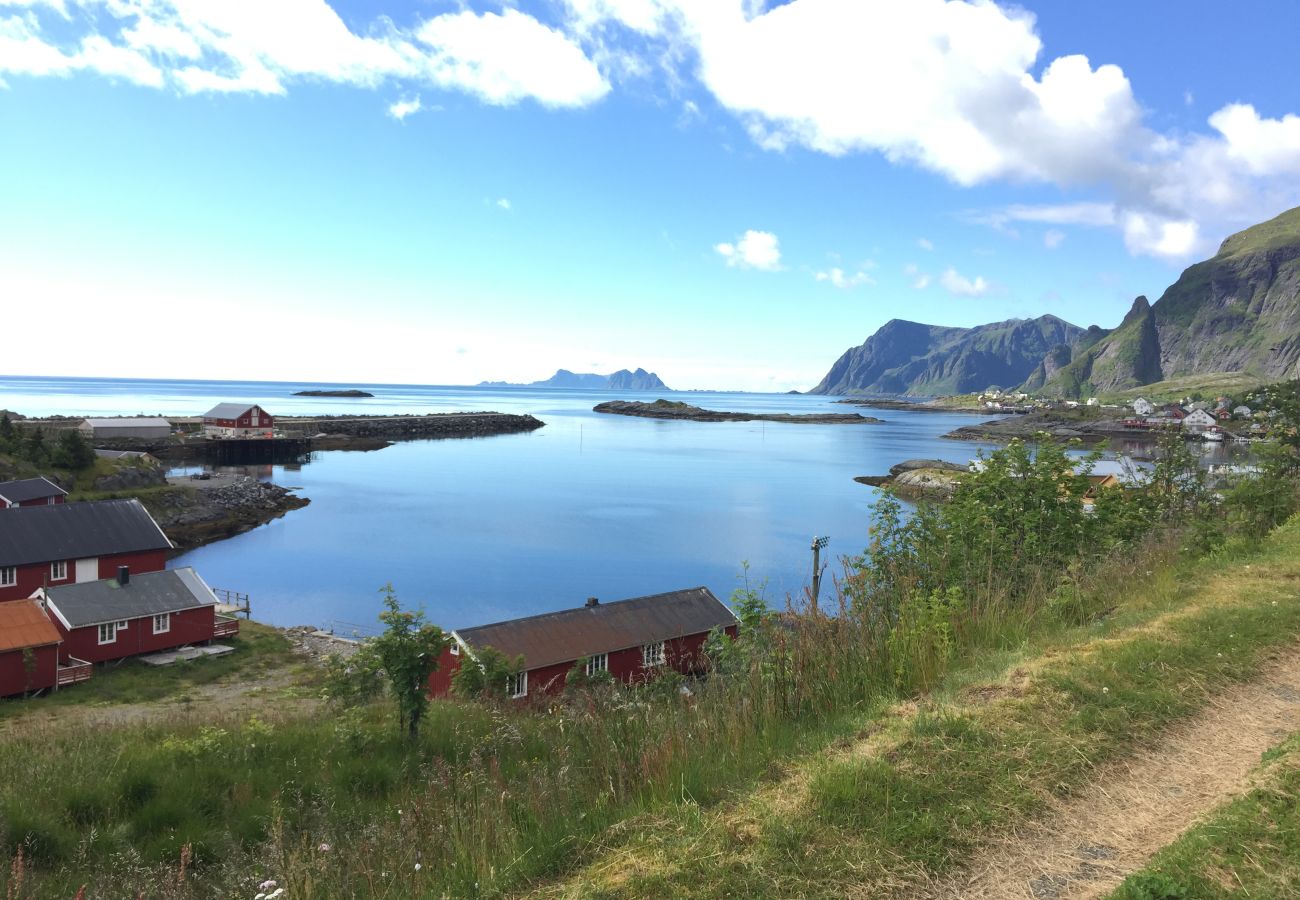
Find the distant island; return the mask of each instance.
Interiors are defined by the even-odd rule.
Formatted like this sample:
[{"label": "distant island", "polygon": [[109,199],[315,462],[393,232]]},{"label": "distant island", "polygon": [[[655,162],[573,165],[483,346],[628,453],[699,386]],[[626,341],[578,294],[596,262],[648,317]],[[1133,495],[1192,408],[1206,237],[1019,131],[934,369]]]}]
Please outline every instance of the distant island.
[{"label": "distant island", "polygon": [[566,369],[560,369],[548,379],[525,384],[496,381],[484,381],[478,386],[489,387],[540,387],[603,390],[670,390],[655,373],[648,372],[641,368],[631,371],[623,369],[607,375],[588,373],[575,373]]},{"label": "distant island", "polygon": [[708,422],[733,422],[766,421],[797,424],[858,424],[877,423],[882,420],[854,413],[850,414],[818,413],[814,414],[773,414],[745,413],[709,410],[678,401],[660,399],[650,403],[635,401],[608,401],[593,406],[593,412],[630,416]]},{"label": "distant island", "polygon": [[375,394],[357,389],[344,389],[342,390],[306,390],[294,392],[293,396],[318,397],[345,398],[373,398]]}]

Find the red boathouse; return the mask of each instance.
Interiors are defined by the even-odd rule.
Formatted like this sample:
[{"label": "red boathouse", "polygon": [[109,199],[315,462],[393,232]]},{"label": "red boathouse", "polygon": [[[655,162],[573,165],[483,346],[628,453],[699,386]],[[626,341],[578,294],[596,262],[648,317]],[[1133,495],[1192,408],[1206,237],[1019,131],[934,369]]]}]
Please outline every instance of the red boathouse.
[{"label": "red boathouse", "polygon": [[16,507],[23,507],[53,505],[65,502],[67,491],[43,477],[32,478],[0,483],[0,509]]},{"label": "red boathouse", "polygon": [[40,603],[34,600],[24,600],[8,603],[0,603],[0,696],[10,696],[54,687],[59,681],[58,652],[61,637],[58,630],[47,616]]},{"label": "red boathouse", "polygon": [[217,405],[202,415],[203,433],[205,437],[229,438],[272,437],[274,428],[274,418],[258,405],[226,402]]},{"label": "red boathouse", "polygon": [[586,659],[588,675],[603,671],[625,683],[647,682],[665,667],[688,675],[704,671],[703,646],[710,632],[720,629],[734,638],[737,632],[737,620],[733,612],[705,587],[689,589],[607,603],[591,598],[583,607],[453,631],[451,646],[442,653],[438,668],[429,678],[431,696],[445,696],[450,692],[451,677],[461,664],[473,664],[475,652],[489,646],[511,659],[522,656],[525,668],[508,685],[509,694],[516,699],[560,691],[576,661]]}]

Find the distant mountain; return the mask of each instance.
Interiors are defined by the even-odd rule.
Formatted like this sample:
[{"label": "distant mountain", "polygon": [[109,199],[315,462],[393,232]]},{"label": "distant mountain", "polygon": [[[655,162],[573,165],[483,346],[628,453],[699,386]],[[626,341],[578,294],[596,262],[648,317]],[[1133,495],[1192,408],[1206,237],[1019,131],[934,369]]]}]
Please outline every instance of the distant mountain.
[{"label": "distant mountain", "polygon": [[936,326],[896,319],[887,323],[861,345],[845,352],[810,394],[856,394],[892,396],[931,396],[979,391],[992,385],[1008,388],[1023,383],[1037,371],[1050,352],[1064,353],[1067,364],[1073,356],[1072,348],[1092,333],[1049,314],[1030,320],[1015,319],[969,328]]},{"label": "distant mountain", "polygon": [[670,390],[655,373],[646,372],[642,367],[633,371],[622,369],[608,375],[588,373],[575,373],[566,369],[559,369],[550,379],[524,384],[501,382],[481,382],[479,386],[504,387],[546,387],[600,390],[630,390],[645,391],[656,390],[665,391]]},{"label": "distant mountain", "polygon": [[1072,397],[1140,386],[1165,379],[1226,372],[1254,374],[1266,382],[1296,376],[1300,356],[1300,212],[1300,207],[1227,238],[1214,258],[1189,267],[1153,306],[1139,296],[1121,325],[1050,373],[1041,371],[1043,393]]}]

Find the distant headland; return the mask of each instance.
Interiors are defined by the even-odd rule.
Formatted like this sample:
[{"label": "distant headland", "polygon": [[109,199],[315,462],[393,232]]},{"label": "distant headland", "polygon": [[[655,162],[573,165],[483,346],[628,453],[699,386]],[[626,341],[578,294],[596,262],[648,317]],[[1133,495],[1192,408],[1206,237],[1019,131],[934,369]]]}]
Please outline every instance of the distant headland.
[{"label": "distant headland", "polygon": [[548,379],[525,384],[496,381],[486,381],[479,383],[480,387],[542,387],[599,390],[670,390],[655,373],[648,372],[640,367],[633,371],[622,369],[607,375],[591,373],[575,373],[566,369],[560,369]]},{"label": "distant headland", "polygon": [[305,390],[294,392],[292,396],[317,397],[342,398],[373,398],[375,395],[369,392],[357,389],[344,389],[340,390]]}]

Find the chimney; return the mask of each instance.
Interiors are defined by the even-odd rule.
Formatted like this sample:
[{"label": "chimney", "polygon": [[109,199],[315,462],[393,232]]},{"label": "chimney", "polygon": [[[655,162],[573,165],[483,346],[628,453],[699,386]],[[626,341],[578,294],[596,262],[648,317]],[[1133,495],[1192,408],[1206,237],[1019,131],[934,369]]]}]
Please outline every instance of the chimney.
[{"label": "chimney", "polygon": [[130,578],[129,567],[124,565],[118,567],[116,579],[119,586],[125,586],[129,584]]},{"label": "chimney", "polygon": [[597,597],[589,597],[586,601],[585,608],[593,608],[599,605],[601,603]]}]

